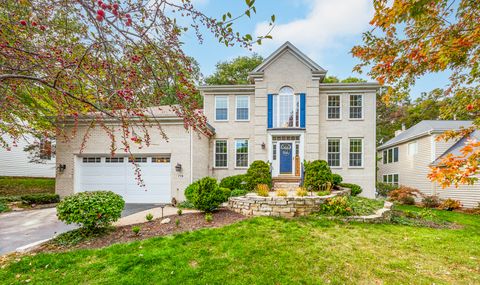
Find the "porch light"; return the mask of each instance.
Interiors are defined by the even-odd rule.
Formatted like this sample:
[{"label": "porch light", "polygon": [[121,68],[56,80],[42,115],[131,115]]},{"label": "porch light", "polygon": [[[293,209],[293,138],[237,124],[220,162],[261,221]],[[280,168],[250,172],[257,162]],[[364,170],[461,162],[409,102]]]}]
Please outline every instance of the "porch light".
[{"label": "porch light", "polygon": [[61,173],[63,173],[65,171],[66,167],[66,165],[64,164],[59,164],[57,167],[58,171]]},{"label": "porch light", "polygon": [[179,163],[177,163],[175,167],[175,168],[177,172],[181,172],[182,170],[182,165]]},{"label": "porch light", "polygon": [[264,149],[266,148],[266,146],[264,142],[261,144],[261,148]]}]

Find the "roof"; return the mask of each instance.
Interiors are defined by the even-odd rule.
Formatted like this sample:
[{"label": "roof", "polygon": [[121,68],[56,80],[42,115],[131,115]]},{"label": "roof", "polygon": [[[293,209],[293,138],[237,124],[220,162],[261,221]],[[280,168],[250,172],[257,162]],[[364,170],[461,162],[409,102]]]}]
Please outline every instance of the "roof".
[{"label": "roof", "polygon": [[425,120],[418,123],[412,127],[404,131],[377,148],[379,150],[381,150],[390,147],[413,140],[434,133],[440,133],[444,132],[448,130],[456,130],[469,127],[472,125],[473,121],[442,120]]},{"label": "roof", "polygon": [[455,156],[459,156],[462,155],[461,149],[463,148],[469,139],[474,139],[472,140],[480,141],[480,130],[475,130],[469,135],[465,136],[453,145],[448,149],[434,161],[431,165],[438,165],[442,160],[444,158],[450,153]]},{"label": "roof", "polygon": [[291,43],[288,40],[269,56],[259,65],[253,70],[249,73],[249,77],[252,78],[258,77],[263,75],[264,70],[281,55],[285,52],[289,51],[302,62],[311,69],[312,73],[317,76],[323,78],[328,71],[324,69],[311,59],[303,53]]}]

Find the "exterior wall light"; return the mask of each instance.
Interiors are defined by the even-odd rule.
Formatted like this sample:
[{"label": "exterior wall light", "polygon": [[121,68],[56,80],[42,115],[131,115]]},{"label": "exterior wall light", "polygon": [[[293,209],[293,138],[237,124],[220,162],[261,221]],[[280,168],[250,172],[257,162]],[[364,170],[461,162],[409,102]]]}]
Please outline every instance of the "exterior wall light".
[{"label": "exterior wall light", "polygon": [[264,149],[266,148],[266,146],[264,142],[261,144],[261,148]]},{"label": "exterior wall light", "polygon": [[65,171],[66,167],[66,165],[64,164],[59,164],[57,167],[58,171],[61,173],[63,173]]},{"label": "exterior wall light", "polygon": [[177,172],[181,172],[182,170],[182,165],[179,163],[177,163],[175,167],[175,168]]}]

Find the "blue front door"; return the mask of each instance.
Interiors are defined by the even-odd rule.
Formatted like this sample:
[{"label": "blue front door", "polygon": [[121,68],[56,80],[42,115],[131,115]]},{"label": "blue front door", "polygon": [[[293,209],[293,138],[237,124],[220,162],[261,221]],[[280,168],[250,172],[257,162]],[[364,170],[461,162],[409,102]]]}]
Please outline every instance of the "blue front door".
[{"label": "blue front door", "polygon": [[280,143],[280,173],[283,174],[291,174],[292,172],[292,143]]}]

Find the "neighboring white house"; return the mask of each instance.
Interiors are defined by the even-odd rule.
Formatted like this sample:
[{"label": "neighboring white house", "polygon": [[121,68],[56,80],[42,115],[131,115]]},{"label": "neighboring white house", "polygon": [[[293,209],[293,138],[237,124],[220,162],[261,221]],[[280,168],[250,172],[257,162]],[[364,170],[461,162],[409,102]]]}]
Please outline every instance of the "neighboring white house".
[{"label": "neighboring white house", "polygon": [[[10,149],[0,148],[0,176],[34,177],[47,177],[51,178],[55,177],[55,158],[52,152],[44,156],[41,163],[32,162],[32,155],[24,149],[35,140],[32,137],[26,136],[26,138],[20,140],[14,145]],[[4,138],[10,146],[14,142],[9,138]]]},{"label": "neighboring white house", "polygon": [[[441,141],[436,140],[437,136],[448,130],[457,130],[461,128],[466,128],[472,126],[472,121],[455,121],[425,120],[406,130],[397,132],[396,136],[382,145],[377,149],[380,160],[378,164],[377,180],[383,182],[398,185],[404,185],[418,189],[423,193],[427,195],[437,195],[442,198],[450,198],[460,200],[464,207],[476,207],[480,201],[480,182],[473,185],[461,185],[459,188],[451,187],[444,189],[436,183],[430,181],[427,176],[430,171],[430,166],[436,164],[449,153],[459,154],[459,151],[464,145],[467,138],[463,138],[459,140]],[[478,131],[471,134],[471,138],[476,139],[480,139],[480,135]]]},{"label": "neighboring white house", "polygon": [[206,176],[212,176],[220,179],[227,176],[244,173],[254,159],[271,162],[273,178],[277,180],[299,181],[303,161],[320,159],[328,161],[333,171],[343,176],[344,181],[359,184],[363,189],[362,195],[373,198],[375,194],[375,159],[376,93],[379,87],[378,83],[346,83],[322,84],[326,71],[287,41],[250,73],[252,85],[200,86],[204,101],[204,113],[213,132],[213,138],[201,133],[193,133],[183,127],[183,121],[167,108],[162,108],[156,116],[169,138],[167,143],[153,125],[150,135],[153,143],[149,148],[131,149],[142,168],[146,189],[137,187],[132,168],[127,157],[119,154],[115,158],[110,157],[110,139],[100,128],[94,129],[84,151],[80,152],[81,140],[87,127],[81,124],[75,138],[68,142],[57,141],[57,163],[65,166],[65,170],[57,174],[56,192],[63,196],[76,192],[105,189],[119,192],[129,203],[153,202],[169,202],[173,197],[178,201],[184,200],[183,190],[193,181]]}]

